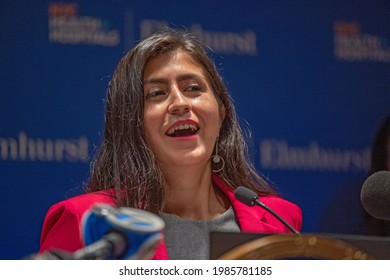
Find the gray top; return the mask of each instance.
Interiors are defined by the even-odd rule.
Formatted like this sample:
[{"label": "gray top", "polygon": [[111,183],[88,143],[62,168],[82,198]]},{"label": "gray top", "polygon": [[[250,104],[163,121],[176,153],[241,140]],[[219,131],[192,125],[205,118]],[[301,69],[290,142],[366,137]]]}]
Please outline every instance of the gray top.
[{"label": "gray top", "polygon": [[211,231],[230,232],[241,232],[232,207],[230,207],[227,211],[220,216],[214,219],[206,221],[195,221],[183,219],[175,215],[164,213],[160,214],[166,225],[163,231],[169,259],[186,260],[193,259],[195,260],[210,259],[209,251],[210,249],[210,239],[209,235]]}]

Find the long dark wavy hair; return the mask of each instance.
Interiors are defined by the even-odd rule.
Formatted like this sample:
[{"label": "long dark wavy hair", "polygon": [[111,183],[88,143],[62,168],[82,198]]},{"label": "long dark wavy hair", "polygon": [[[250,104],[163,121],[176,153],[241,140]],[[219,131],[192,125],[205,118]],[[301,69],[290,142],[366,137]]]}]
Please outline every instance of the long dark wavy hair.
[{"label": "long dark wavy hair", "polygon": [[388,150],[390,139],[390,115],[388,115],[382,122],[379,127],[373,141],[371,149],[371,163],[369,173],[369,175],[379,171],[388,170],[387,164],[389,151]]},{"label": "long dark wavy hair", "polygon": [[208,49],[190,33],[167,28],[143,40],[125,54],[118,64],[108,87],[108,93],[106,103],[106,108],[104,138],[91,165],[91,176],[87,188],[87,192],[116,188],[117,205],[122,206],[141,208],[157,214],[161,212],[164,206],[165,197],[164,184],[165,186],[164,176],[158,164],[145,136],[144,125],[144,108],[143,75],[145,66],[150,59],[159,55],[180,50],[188,54],[203,66],[218,101],[225,107],[226,115],[221,128],[218,141],[218,152],[225,160],[225,167],[219,174],[220,178],[233,189],[241,185],[247,186],[261,194],[279,195],[255,169],[248,156],[247,146],[243,132],[238,121],[233,103],[224,83],[214,63],[207,53]]}]

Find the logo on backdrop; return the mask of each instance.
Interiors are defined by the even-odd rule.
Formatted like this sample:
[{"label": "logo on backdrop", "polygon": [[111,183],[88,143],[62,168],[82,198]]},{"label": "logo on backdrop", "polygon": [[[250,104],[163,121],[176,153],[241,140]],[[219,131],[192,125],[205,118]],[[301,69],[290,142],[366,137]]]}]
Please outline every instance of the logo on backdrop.
[{"label": "logo on backdrop", "polygon": [[25,132],[20,131],[16,138],[6,137],[0,137],[0,161],[19,161],[42,162],[89,162],[89,142],[87,137],[81,136],[77,139],[46,139],[29,137]]},{"label": "logo on backdrop", "polygon": [[[256,33],[251,30],[244,31],[239,33],[235,32],[215,31],[206,30],[198,23],[193,23],[188,30],[199,38],[199,39],[216,53],[245,55],[256,55],[258,51],[256,43]],[[165,21],[149,19],[141,20],[140,27],[140,32],[141,40],[169,25],[169,23]]]},{"label": "logo on backdrop", "polygon": [[66,44],[93,45],[112,47],[117,46],[120,42],[120,31],[111,27],[109,21],[100,17],[92,16],[85,16],[79,15],[78,7],[78,3],[53,3],[55,2],[49,4],[48,9],[48,33],[49,41],[53,43]]},{"label": "logo on backdrop", "polygon": [[390,63],[390,53],[389,38],[372,34],[362,32],[359,22],[335,22],[334,27],[334,51],[336,58],[343,60],[357,62],[362,61],[383,62]]},{"label": "logo on backdrop", "polygon": [[289,145],[287,141],[283,139],[265,139],[260,142],[260,163],[262,167],[267,169],[288,170],[315,171],[345,172],[354,171],[367,171],[370,164],[370,149],[368,148],[361,150],[347,150],[333,149],[321,147],[315,141],[305,147],[298,147]]}]

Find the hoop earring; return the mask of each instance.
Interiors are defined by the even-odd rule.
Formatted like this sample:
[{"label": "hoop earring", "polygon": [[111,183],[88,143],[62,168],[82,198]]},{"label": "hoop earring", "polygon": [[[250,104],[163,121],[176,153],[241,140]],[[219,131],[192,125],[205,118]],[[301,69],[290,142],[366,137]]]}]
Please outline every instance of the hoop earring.
[{"label": "hoop earring", "polygon": [[225,165],[225,162],[223,158],[219,155],[218,154],[218,140],[217,138],[215,149],[215,154],[211,156],[212,164],[212,172],[217,173],[223,170]]}]

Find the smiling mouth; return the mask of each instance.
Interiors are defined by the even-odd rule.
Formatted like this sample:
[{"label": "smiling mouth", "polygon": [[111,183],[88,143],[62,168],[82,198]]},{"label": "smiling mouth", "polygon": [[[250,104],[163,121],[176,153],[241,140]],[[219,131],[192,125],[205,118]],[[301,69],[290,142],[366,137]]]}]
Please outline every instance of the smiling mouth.
[{"label": "smiling mouth", "polygon": [[171,137],[189,136],[194,135],[199,129],[196,125],[192,124],[181,124],[169,130],[166,134]]}]

